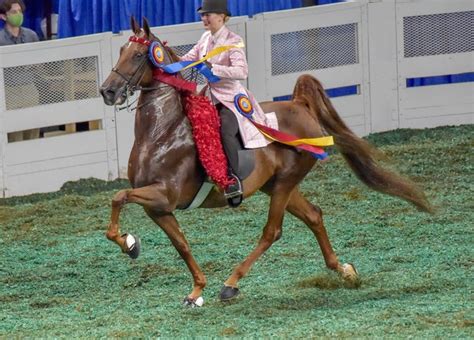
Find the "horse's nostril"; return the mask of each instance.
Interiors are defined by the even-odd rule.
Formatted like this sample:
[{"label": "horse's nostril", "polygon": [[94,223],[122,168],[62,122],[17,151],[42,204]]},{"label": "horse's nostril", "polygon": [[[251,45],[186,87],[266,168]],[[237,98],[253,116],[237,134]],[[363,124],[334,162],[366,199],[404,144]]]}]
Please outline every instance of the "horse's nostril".
[{"label": "horse's nostril", "polygon": [[104,100],[104,103],[107,105],[112,105],[115,103],[116,99],[116,91],[110,88],[105,87],[101,87],[100,86],[99,91]]},{"label": "horse's nostril", "polygon": [[114,98],[115,96],[115,91],[111,89],[100,88],[100,90],[99,91],[102,96],[102,97],[107,98]]}]

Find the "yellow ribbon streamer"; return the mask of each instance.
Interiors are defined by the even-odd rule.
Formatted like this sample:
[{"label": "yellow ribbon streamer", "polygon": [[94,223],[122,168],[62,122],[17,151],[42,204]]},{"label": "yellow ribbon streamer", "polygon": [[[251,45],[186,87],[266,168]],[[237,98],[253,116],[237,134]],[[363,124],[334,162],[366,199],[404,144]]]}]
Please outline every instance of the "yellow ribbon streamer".
[{"label": "yellow ribbon streamer", "polygon": [[292,146],[295,146],[304,144],[322,147],[325,147],[334,145],[334,141],[333,136],[327,136],[325,137],[300,139],[288,142],[285,143]]},{"label": "yellow ribbon streamer", "polygon": [[332,136],[331,136],[316,138],[298,139],[293,141],[289,141],[287,142],[276,139],[262,130],[258,130],[266,137],[271,140],[284,144],[291,146],[295,146],[304,145],[304,144],[318,147],[325,147],[334,145],[334,140]]},{"label": "yellow ribbon streamer", "polygon": [[215,56],[234,48],[244,48],[245,44],[242,42],[236,45],[229,45],[221,46],[217,47],[209,52],[206,56],[199,60],[189,65],[181,70],[185,70],[193,67],[204,62],[205,61]]}]

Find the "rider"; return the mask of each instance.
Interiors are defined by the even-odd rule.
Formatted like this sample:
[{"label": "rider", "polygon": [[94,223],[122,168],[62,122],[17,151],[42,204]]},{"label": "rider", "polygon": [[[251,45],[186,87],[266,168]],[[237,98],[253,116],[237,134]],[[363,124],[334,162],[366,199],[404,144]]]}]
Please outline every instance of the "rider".
[{"label": "rider", "polygon": [[[221,132],[222,142],[229,164],[229,176],[235,178],[236,184],[228,187],[225,191],[225,196],[229,198],[243,195],[240,180],[236,175],[238,168],[238,152],[240,148],[239,133],[245,148],[255,148],[264,147],[270,143],[241,112],[242,112],[235,100],[236,95],[244,96],[247,115],[249,105],[253,107],[252,119],[259,123],[274,127],[278,125],[274,114],[265,115],[251,93],[241,84],[240,80],[246,80],[248,73],[248,66],[245,53],[242,45],[208,59],[206,63],[214,75],[221,79],[217,82],[208,84],[205,91],[216,106],[221,119]],[[227,0],[203,0],[202,6],[198,10],[206,31],[197,43],[181,60],[186,61],[195,61],[199,60],[216,47],[242,44],[242,38],[228,29],[226,25],[231,15],[227,7]]]}]

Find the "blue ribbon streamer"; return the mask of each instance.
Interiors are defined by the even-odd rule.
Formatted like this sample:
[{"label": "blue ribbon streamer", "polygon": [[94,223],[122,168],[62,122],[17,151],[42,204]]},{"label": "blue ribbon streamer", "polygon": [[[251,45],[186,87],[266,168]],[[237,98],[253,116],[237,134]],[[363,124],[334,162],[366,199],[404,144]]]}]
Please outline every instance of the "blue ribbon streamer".
[{"label": "blue ribbon streamer", "polygon": [[[193,68],[200,72],[203,76],[207,78],[210,83],[215,83],[221,80],[220,79],[220,78],[214,75],[211,70],[205,63],[200,63],[202,64],[195,65]],[[192,61],[180,61],[182,62],[178,62],[164,66],[162,68],[166,73],[175,74],[194,62]]]}]

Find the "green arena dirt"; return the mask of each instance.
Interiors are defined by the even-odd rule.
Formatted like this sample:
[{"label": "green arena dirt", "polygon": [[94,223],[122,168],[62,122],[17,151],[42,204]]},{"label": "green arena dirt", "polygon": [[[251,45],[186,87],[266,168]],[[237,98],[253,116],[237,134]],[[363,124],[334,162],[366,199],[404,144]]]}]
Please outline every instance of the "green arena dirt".
[{"label": "green arena dirt", "polygon": [[122,230],[140,236],[142,243],[142,254],[137,260],[131,260],[103,236],[109,220],[111,199],[118,189],[129,187],[126,181],[104,182],[90,179],[66,184],[60,192],[0,200],[0,338],[34,337],[51,338],[129,337],[138,338],[161,337],[253,337],[310,338],[328,337],[391,338],[474,338],[473,268],[474,182],[474,125],[420,130],[400,130],[368,136],[368,140],[390,157],[387,165],[412,178],[423,187],[438,213],[432,215],[421,213],[406,202],[371,191],[357,180],[337,152],[332,152],[329,162],[316,165],[300,187],[310,200],[322,208],[330,240],[341,261],[355,263],[360,275],[359,285],[349,287],[336,275],[326,269],[318,245],[309,229],[300,221],[289,215],[285,217],[282,238],[269,249],[240,283],[241,295],[232,303],[222,303],[217,298],[220,288],[235,266],[247,256],[256,244],[266,220],[269,198],[257,193],[237,209],[196,210],[175,213],[194,253],[208,280],[202,308],[183,308],[180,303],[193,287],[190,273],[164,233],[148,218],[140,206],[126,205],[121,216]]}]

